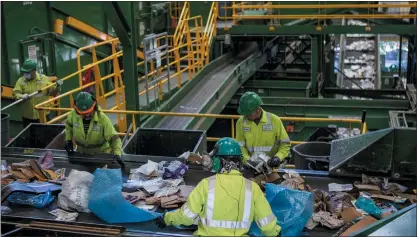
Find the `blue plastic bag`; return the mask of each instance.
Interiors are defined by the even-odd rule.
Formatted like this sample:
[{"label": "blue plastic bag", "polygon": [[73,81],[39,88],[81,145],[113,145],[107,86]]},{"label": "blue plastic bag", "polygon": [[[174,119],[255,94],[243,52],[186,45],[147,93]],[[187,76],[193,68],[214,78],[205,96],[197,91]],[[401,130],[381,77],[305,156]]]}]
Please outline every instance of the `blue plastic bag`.
[{"label": "blue plastic bag", "polygon": [[[273,212],[277,219],[277,224],[281,226],[281,236],[300,236],[304,227],[312,215],[313,211],[313,195],[309,192],[289,189],[279,185],[267,183],[266,186],[266,199],[270,204]],[[253,222],[249,231],[249,236],[263,236],[255,222]]]},{"label": "blue plastic bag", "polygon": [[45,193],[41,194],[37,194],[22,192],[14,192],[8,196],[8,202],[13,205],[25,205],[32,206],[38,208],[43,208],[51,204],[54,199],[50,190],[49,190]]},{"label": "blue plastic bag", "polygon": [[360,196],[355,203],[355,205],[359,208],[375,217],[379,218],[380,217],[382,213],[382,209],[376,206],[375,202],[373,200]]},{"label": "blue plastic bag", "polygon": [[152,220],[162,215],[161,213],[147,211],[134,206],[124,199],[121,192],[123,184],[121,170],[119,169],[97,169],[94,173],[94,180],[91,188],[88,207],[90,211],[106,222],[111,224],[122,223],[129,223],[142,222]]}]

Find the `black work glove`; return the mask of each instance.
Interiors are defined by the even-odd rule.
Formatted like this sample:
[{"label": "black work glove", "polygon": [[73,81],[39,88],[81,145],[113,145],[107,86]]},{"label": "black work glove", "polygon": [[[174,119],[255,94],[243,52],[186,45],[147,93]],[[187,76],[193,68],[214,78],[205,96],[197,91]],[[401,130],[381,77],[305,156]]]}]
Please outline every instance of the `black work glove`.
[{"label": "black work glove", "polygon": [[72,153],[74,151],[73,148],[73,144],[72,140],[68,140],[67,142],[66,140],[65,149],[67,152],[68,153]]},{"label": "black work glove", "polygon": [[122,158],[120,158],[122,157],[118,155],[114,155],[113,158],[113,159],[112,163],[116,163],[115,162],[119,163],[122,169],[126,168],[125,167],[125,164]]},{"label": "black work glove", "polygon": [[279,167],[281,163],[281,161],[278,157],[274,157],[272,158],[268,161],[268,165],[271,167]]},{"label": "black work glove", "polygon": [[161,227],[161,229],[166,227],[167,225],[164,220],[165,212],[163,215],[158,217],[158,218],[155,219],[155,223],[160,229]]}]

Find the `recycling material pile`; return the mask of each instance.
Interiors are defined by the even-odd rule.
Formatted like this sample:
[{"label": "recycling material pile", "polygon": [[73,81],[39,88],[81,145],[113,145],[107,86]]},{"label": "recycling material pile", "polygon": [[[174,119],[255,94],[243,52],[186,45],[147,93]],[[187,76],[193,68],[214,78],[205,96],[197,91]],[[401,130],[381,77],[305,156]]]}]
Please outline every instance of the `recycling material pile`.
[{"label": "recycling material pile", "polygon": [[53,166],[53,158],[52,154],[49,150],[37,160],[33,159],[18,163],[14,163],[8,166],[5,160],[2,161],[1,174],[1,184],[4,185],[14,182],[14,181],[26,183],[34,181],[38,181],[42,182],[47,181],[58,181],[65,178],[65,169],[52,170]]},{"label": "recycling material pile", "polygon": [[[366,227],[380,219],[384,218],[412,204],[417,202],[416,190],[408,190],[408,188],[396,183],[391,183],[388,179],[384,179],[362,175],[362,181],[351,184],[341,184],[331,183],[327,186],[329,192],[316,189],[312,190],[309,185],[300,185],[303,180],[298,174],[288,173],[286,179],[280,184],[289,188],[299,190],[304,190],[313,193],[314,199],[314,207],[312,216],[308,221],[305,227],[308,230],[312,230],[318,226],[322,226],[329,229],[338,230],[334,236],[347,236],[351,233],[355,232]],[[298,181],[294,182],[288,182],[289,176]]]},{"label": "recycling material pile", "polygon": [[136,190],[133,193],[123,192],[125,199],[136,206],[143,209],[150,210],[155,210],[159,207],[164,208],[179,208],[187,199],[194,187],[185,185],[184,182],[183,176],[188,169],[186,165],[178,161],[173,161],[156,163],[149,160],[148,163],[136,169],[131,169],[129,179],[123,186],[131,190]]},{"label": "recycling material pile", "polygon": [[[357,20],[348,20],[347,25],[350,25],[365,26],[363,27],[367,26],[367,23]],[[374,35],[370,34],[346,34],[347,37],[371,37]]]}]

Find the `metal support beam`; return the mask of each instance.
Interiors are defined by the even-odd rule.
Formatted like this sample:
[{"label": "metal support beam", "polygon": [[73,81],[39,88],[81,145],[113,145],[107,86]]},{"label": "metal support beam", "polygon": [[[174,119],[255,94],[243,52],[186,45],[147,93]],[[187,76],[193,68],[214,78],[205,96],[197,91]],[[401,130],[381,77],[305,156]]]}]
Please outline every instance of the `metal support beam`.
[{"label": "metal support beam", "polygon": [[241,35],[242,36],[268,36],[302,34],[372,34],[388,34],[411,35],[415,35],[417,31],[417,25],[377,25],[371,27],[370,31],[366,30],[365,26],[357,26],[351,25],[347,26],[335,25],[328,25],[323,27],[319,30],[316,29],[316,26],[312,25],[300,25],[286,26],[274,27],[272,31],[268,25],[237,25],[227,30],[221,29],[218,30],[218,35],[229,34],[233,36]]},{"label": "metal support beam", "polygon": [[[128,18],[126,19],[120,7],[118,2],[103,2],[103,8],[121,43],[123,48],[124,80],[125,85],[126,109],[129,110],[139,110],[139,97],[138,80],[137,59],[136,52],[137,48],[136,31],[135,6],[136,2],[131,2],[130,6],[130,10],[128,14]],[[128,115],[127,120],[128,124],[132,124],[132,117]],[[134,118],[138,127],[139,120],[139,115]]]},{"label": "metal support beam", "polygon": [[312,97],[315,97],[317,94],[317,81],[319,65],[319,41],[318,37],[313,37],[311,41],[311,85],[311,89]]},{"label": "metal support beam", "polygon": [[402,52],[403,38],[401,35],[399,41],[399,77],[401,80],[402,66]]}]

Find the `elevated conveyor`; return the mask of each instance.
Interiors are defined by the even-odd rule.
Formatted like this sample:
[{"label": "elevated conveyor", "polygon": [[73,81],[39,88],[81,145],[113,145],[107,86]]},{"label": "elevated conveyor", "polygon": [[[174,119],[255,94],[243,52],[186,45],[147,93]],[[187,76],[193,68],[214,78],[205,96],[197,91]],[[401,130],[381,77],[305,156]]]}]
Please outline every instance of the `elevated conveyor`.
[{"label": "elevated conveyor", "polygon": [[[192,113],[220,113],[236,92],[246,80],[250,78],[266,61],[266,49],[276,53],[270,48],[277,47],[274,41],[278,38],[274,38],[262,47],[254,42],[249,43],[245,49],[241,51],[236,55],[229,53],[215,60],[203,68],[198,74],[159,109],[162,112]],[[175,117],[165,117],[151,116],[141,127],[154,127],[170,129],[190,129],[207,130],[215,119],[203,118]]]}]

